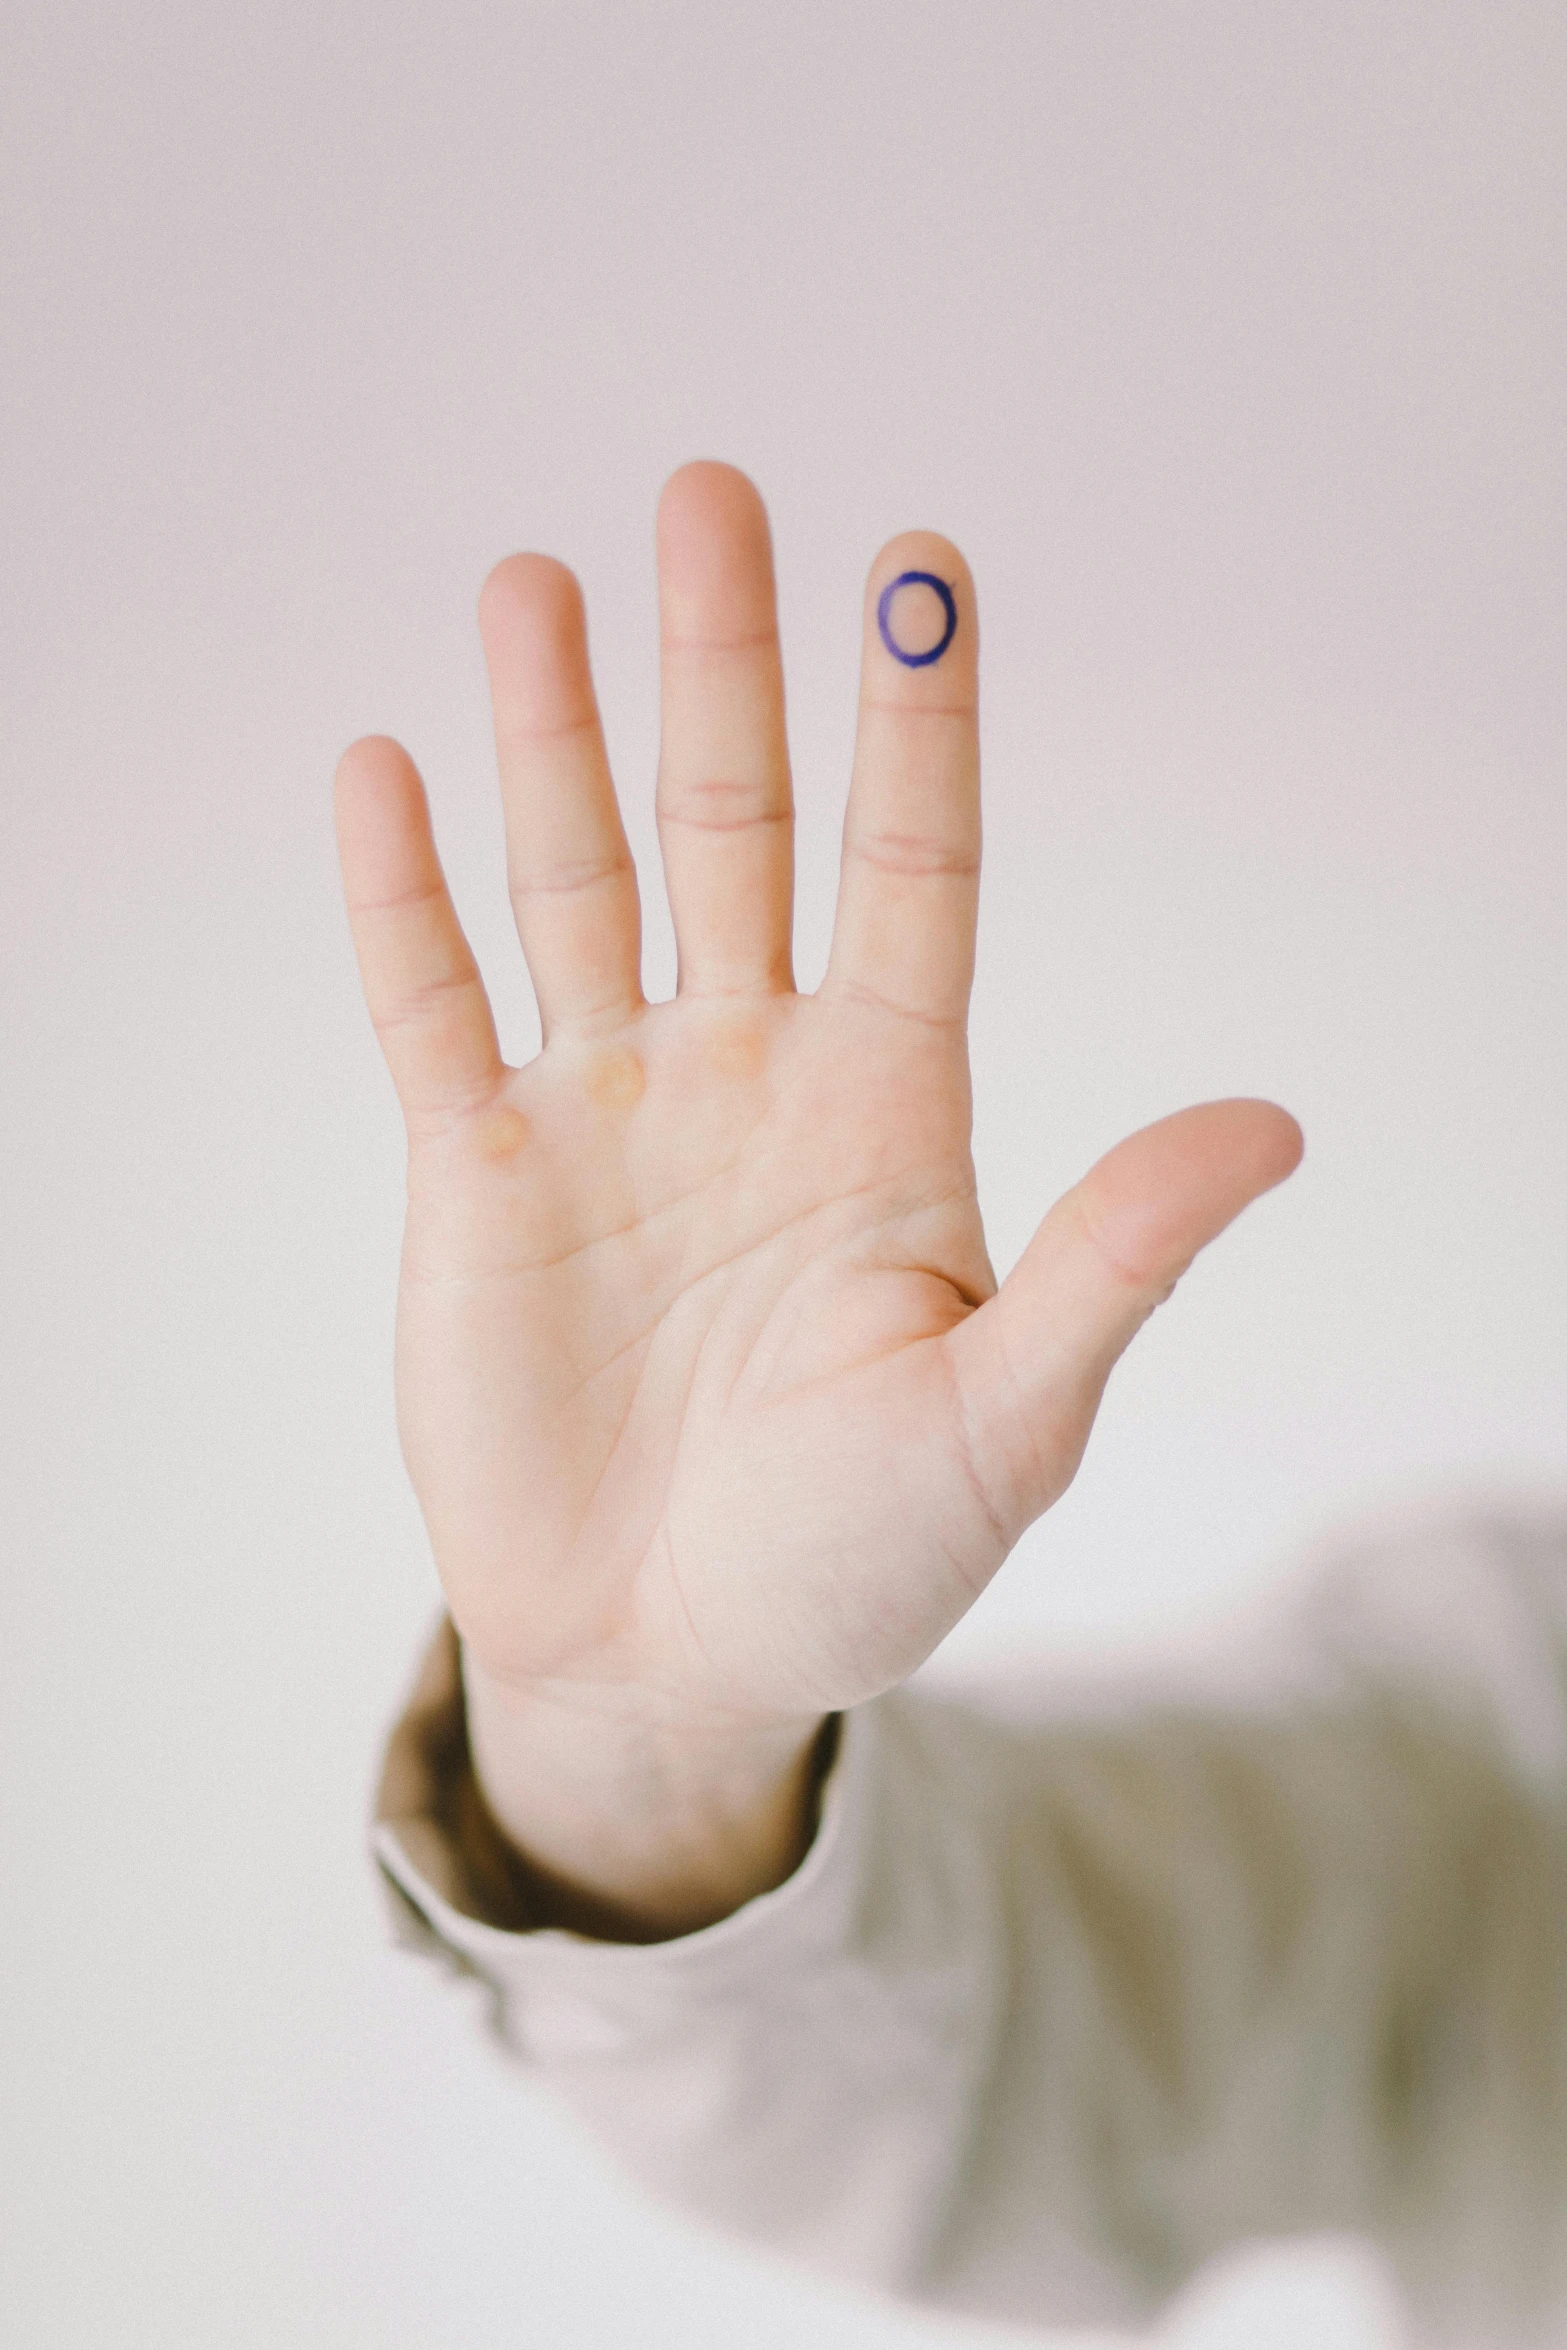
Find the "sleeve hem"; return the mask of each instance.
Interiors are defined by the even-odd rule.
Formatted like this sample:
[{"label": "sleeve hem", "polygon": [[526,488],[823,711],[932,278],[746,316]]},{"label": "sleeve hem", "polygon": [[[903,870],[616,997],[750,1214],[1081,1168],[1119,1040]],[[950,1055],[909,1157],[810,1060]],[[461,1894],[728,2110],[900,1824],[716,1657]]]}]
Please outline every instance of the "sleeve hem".
[{"label": "sleeve hem", "polygon": [[817,1824],[810,1848],[792,1875],[723,1918],[690,1934],[648,1943],[609,1942],[526,1916],[515,1885],[498,1886],[472,1864],[471,1840],[461,1834],[463,1782],[470,1777],[456,1630],[445,1617],[424,1656],[405,1710],[390,1734],[372,1823],[371,1852],[386,1880],[390,1920],[399,1942],[427,1949],[431,1940],[494,1973],[559,1965],[647,1975],[740,1952],[755,1940],[771,1946],[779,1923],[814,1914],[823,1886],[837,1877],[852,1789],[863,1776],[870,1708],[837,1717],[837,1738],[817,1791]]}]

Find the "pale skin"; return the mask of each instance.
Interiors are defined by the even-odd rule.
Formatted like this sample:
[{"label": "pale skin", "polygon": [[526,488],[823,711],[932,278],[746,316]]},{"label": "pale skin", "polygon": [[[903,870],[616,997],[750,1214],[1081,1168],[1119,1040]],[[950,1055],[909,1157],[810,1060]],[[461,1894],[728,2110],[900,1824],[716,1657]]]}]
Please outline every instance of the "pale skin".
[{"label": "pale skin", "polygon": [[[810,1840],[809,1766],[823,1720],[905,1680],[976,1600],[1022,1532],[1075,1475],[1111,1367],[1199,1250],[1300,1159],[1295,1120],[1265,1100],[1213,1101],[1162,1119],[1118,1144],[1054,1205],[999,1288],[985,1247],[971,1160],[966,1018],[973,967],[980,850],[976,599],[964,558],[935,533],[903,533],[874,559],[865,596],[861,694],[831,959],[816,993],[797,993],[791,964],[793,817],[769,529],[757,489],[730,466],[698,461],[667,482],[657,516],[662,722],[656,813],[680,968],[674,1000],[649,1004],[641,991],[639,895],[597,717],[579,587],[562,563],[531,552],[498,563],[480,593],[515,922],[541,1010],[542,1050],[521,1069],[503,1062],[487,993],[443,882],[422,781],[397,743],[365,737],[339,763],[335,809],[346,902],[367,1003],[406,1121],[409,1190],[395,1340],[398,1431],[460,1644],[474,1769],[493,1819],[551,1895],[553,1920],[605,1938],[647,1941],[700,1929],[788,1877]],[[941,657],[919,666],[894,658],[876,624],[882,589],[910,569],[945,581],[957,619]],[[946,624],[933,590],[899,590],[894,642],[928,651]]]}]

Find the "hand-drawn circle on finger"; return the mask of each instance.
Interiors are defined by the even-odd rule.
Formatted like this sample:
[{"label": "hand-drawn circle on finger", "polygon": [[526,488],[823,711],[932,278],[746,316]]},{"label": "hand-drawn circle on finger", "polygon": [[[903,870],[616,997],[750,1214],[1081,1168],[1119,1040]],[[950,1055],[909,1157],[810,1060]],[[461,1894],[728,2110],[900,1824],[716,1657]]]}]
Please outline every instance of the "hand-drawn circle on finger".
[{"label": "hand-drawn circle on finger", "polygon": [[[878,629],[886,649],[902,664],[913,667],[930,665],[942,656],[952,641],[957,627],[957,613],[954,597],[947,583],[933,573],[910,569],[897,576],[882,591],[877,608]],[[940,639],[927,651],[909,652],[895,640],[889,623],[892,601],[900,590],[911,585],[925,586],[934,591],[944,608],[945,626]]]}]

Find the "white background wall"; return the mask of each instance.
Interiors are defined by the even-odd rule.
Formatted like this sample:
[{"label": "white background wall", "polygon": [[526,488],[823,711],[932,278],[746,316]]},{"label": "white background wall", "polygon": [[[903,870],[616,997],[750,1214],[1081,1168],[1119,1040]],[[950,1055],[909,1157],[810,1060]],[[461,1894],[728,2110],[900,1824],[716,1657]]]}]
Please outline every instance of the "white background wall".
[{"label": "white background wall", "polygon": [[[649,877],[649,988],[672,971],[653,858],[653,501],[677,462],[713,453],[751,469],[775,519],[802,824],[801,974],[821,969],[850,736],[864,566],[895,528],[944,528],[975,565],[984,630],[988,877],[974,1022],[978,1167],[999,1271],[1052,1197],[1121,1133],[1191,1099],[1256,1090],[1302,1118],[1307,1162],[1206,1258],[1118,1372],[1077,1487],[1021,1547],[936,1669],[1026,1637],[1074,1652],[1193,1623],[1284,1573],[1302,1544],[1369,1505],[1487,1491],[1560,1497],[1567,1483],[1563,364],[1567,18],[1558,6],[1359,0],[602,6],[11,1],[0,90],[4,260],[4,1437],[0,2337],[37,2350],[490,2350],[948,2343],[970,2337],[804,2283],[647,2213],[477,2037],[464,1996],[386,1948],[362,1828],[378,1743],[438,1597],[391,1417],[401,1124],[362,1006],[338,892],[329,795],[336,754],[359,731],[394,731],[424,764],[454,890],[519,1060],[534,1019],[507,909],[473,596],[500,553],[541,546],[579,567],[630,830]],[[1171,2312],[1186,2350],[1394,2338],[1377,2266],[1330,2247],[1244,2259]]]}]

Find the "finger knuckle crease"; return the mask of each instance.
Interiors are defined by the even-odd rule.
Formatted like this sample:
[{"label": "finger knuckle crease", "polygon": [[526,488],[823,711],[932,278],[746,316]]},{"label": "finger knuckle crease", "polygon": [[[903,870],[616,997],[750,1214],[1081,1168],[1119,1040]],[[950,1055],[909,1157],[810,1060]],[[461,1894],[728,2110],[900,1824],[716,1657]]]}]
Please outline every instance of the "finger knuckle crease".
[{"label": "finger knuckle crease", "polygon": [[852,853],[879,870],[905,877],[969,877],[978,872],[978,861],[973,855],[930,836],[892,833],[868,834],[851,844]]},{"label": "finger knuckle crease", "polygon": [[423,983],[409,993],[395,1006],[381,1014],[376,1023],[378,1033],[383,1034],[425,1020],[444,998],[473,986],[473,974],[467,972],[445,976]]},{"label": "finger knuckle crease", "polygon": [[409,910],[441,898],[445,893],[444,881],[438,881],[414,887],[381,899],[356,900],[351,904],[350,911],[354,916]]},{"label": "finger knuckle crease", "polygon": [[787,812],[767,809],[729,815],[678,809],[668,809],[661,812],[661,821],[683,829],[718,834],[736,833],[786,824],[791,820]]},{"label": "finger knuckle crease", "polygon": [[961,1028],[964,1024],[960,1015],[943,1015],[900,1003],[862,981],[847,981],[842,990],[848,999],[873,1009],[935,1029]]},{"label": "finger knuckle crease", "polygon": [[509,885],[509,895],[514,903],[540,897],[566,895],[624,877],[633,870],[629,857],[615,856],[558,864],[548,872],[515,878]]}]

